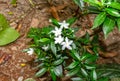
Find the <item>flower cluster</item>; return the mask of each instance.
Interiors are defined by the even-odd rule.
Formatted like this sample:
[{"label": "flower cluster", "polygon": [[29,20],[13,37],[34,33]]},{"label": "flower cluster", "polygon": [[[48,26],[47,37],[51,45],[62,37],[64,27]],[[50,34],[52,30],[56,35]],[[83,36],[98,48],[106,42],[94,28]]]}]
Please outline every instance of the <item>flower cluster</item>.
[{"label": "flower cluster", "polygon": [[61,26],[60,27],[56,27],[54,28],[56,29],[52,30],[52,34],[53,32],[55,36],[54,41],[55,39],[55,44],[58,44],[62,46],[62,50],[66,50],[64,49],[66,48],[70,50],[72,50],[72,47],[71,46],[73,42],[72,40],[68,39],[68,37],[64,37],[62,36],[62,32],[65,28],[67,30],[69,27],[69,23],[67,23],[64,19],[64,21],[60,23],[61,22],[57,23]]}]

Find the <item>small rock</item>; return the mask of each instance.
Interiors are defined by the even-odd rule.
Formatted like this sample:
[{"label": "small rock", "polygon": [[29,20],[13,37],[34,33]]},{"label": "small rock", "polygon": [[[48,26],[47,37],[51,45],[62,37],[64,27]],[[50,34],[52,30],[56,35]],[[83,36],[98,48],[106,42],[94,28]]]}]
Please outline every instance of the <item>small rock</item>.
[{"label": "small rock", "polygon": [[23,81],[24,77],[23,79],[23,76],[20,76],[17,81]]},{"label": "small rock", "polygon": [[18,27],[16,26],[18,25],[14,22],[10,23],[10,26],[14,28]]},{"label": "small rock", "polygon": [[29,26],[33,27],[37,27],[39,24],[39,20],[35,18],[33,18],[31,22],[31,25]]},{"label": "small rock", "polygon": [[37,81],[32,78],[28,78],[23,81]]}]

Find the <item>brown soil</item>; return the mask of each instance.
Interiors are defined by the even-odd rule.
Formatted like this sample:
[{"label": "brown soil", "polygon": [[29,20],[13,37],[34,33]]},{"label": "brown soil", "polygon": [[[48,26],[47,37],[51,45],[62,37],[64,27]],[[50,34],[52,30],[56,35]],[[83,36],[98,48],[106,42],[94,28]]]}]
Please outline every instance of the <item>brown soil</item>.
[{"label": "brown soil", "polygon": [[[0,66],[0,81],[20,81],[17,79],[23,78],[23,80],[27,78],[32,78],[34,75],[36,71],[34,68],[33,59],[34,61],[35,57],[34,55],[31,56],[26,53],[23,53],[22,50],[28,47],[29,47],[29,45],[30,39],[29,39],[26,37],[27,33],[31,26],[32,27],[42,27],[47,25],[51,23],[48,22],[51,17],[57,17],[54,13],[56,13],[53,11],[57,11],[58,14],[58,19],[63,20],[64,20],[74,15],[77,9],[77,6],[71,1],[73,0],[53,0],[53,1],[52,5],[48,4],[47,0],[33,0],[36,5],[35,7],[32,7],[29,1],[30,0],[18,0],[17,5],[15,7],[10,4],[10,0],[0,0],[0,13],[4,14],[7,18],[7,19],[10,23],[11,27],[12,27],[19,31],[21,35],[16,41],[8,45],[1,47],[0,48],[0,59],[4,55],[6,59]],[[102,64],[103,63],[119,63],[120,65],[120,34],[116,28],[109,36],[106,40],[102,40],[105,39],[101,36],[102,41],[104,42],[107,50],[108,51],[112,52],[114,51],[118,54],[114,56],[116,57],[104,57],[106,58],[101,57],[99,58],[98,63]],[[80,27],[82,26],[83,27],[89,26],[89,25],[85,23],[89,23],[87,17],[83,17],[78,20],[77,21],[74,25],[76,25]],[[47,77],[46,77],[35,79],[38,81],[50,81],[49,74]],[[90,20],[93,20],[94,16],[90,16]],[[53,7],[58,9],[51,9],[51,6],[55,6]],[[78,34],[79,36],[84,33],[79,32]],[[63,8],[60,6],[64,6]],[[62,79],[65,81],[67,80]],[[109,53],[112,54],[114,53]]]}]

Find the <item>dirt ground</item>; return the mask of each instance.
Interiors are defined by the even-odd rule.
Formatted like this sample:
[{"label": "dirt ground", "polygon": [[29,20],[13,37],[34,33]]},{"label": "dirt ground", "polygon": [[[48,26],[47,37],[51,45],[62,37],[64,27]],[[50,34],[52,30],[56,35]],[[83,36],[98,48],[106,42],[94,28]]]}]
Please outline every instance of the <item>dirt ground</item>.
[{"label": "dirt ground", "polygon": [[[36,71],[34,68],[33,60],[35,59],[35,55],[31,55],[31,56],[26,53],[23,53],[22,50],[28,47],[29,47],[30,38],[29,40],[26,36],[28,31],[29,31],[30,27],[41,27],[46,26],[51,23],[49,23],[49,19],[52,17],[57,17],[55,16],[57,15],[53,15],[56,10],[58,14],[58,16],[57,18],[60,20],[64,20],[74,15],[78,7],[71,1],[73,0],[53,0],[53,2],[51,6],[47,1],[48,0],[33,0],[34,4],[36,4],[36,6],[34,7],[30,4],[29,0],[18,0],[17,5],[18,6],[12,6],[10,3],[11,0],[0,0],[0,13],[5,15],[10,23],[11,27],[12,27],[19,31],[21,35],[16,41],[8,45],[1,47],[0,48],[0,57],[1,59],[3,55],[5,57],[5,61],[0,66],[0,81],[22,81],[26,79],[27,78],[33,78],[34,75]],[[111,55],[113,51],[117,53],[118,54],[113,57],[100,57],[98,61],[100,64],[105,63],[119,63],[120,65],[120,34],[116,28],[109,36],[106,40],[103,40],[108,51],[109,51]],[[79,26],[79,27],[83,26],[87,26],[87,24],[81,24],[84,22],[88,22],[86,17],[83,17],[76,21],[75,25]],[[36,81],[50,81],[49,76],[45,77],[36,79]],[[93,16],[90,16],[91,21],[93,20]],[[78,35],[82,34],[81,33],[80,31]],[[54,6],[54,7],[52,10],[51,7]],[[54,9],[54,8],[58,8],[55,10]],[[103,39],[103,37],[100,38]]]}]

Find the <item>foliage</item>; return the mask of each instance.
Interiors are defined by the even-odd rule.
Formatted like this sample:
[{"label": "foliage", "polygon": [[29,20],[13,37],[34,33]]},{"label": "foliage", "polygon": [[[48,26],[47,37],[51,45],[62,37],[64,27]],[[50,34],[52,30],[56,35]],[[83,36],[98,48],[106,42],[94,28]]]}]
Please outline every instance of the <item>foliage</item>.
[{"label": "foliage", "polygon": [[68,71],[66,75],[67,76],[71,76],[71,79],[74,81],[97,81],[96,65],[96,61],[98,57],[98,52],[97,48],[99,47],[98,42],[98,37],[97,35],[91,38],[90,37],[88,33],[86,33],[85,37],[81,38],[77,38],[75,35],[75,31],[74,28],[69,27],[75,20],[77,18],[72,18],[66,21],[60,22],[56,21],[58,20],[52,19],[51,18],[51,22],[55,25],[51,25],[47,27],[39,28],[31,28],[28,34],[28,37],[33,39],[33,44],[32,42],[31,48],[33,48],[38,57],[35,61],[41,63],[36,67],[41,69],[36,73],[36,75],[34,76],[39,77],[43,75],[47,72],[50,73],[51,77],[52,77],[53,81],[57,81],[57,77],[61,77],[65,76],[63,75],[64,70],[66,70]]},{"label": "foliage", "polygon": [[[102,27],[104,35],[105,35],[105,39],[112,30],[113,32],[114,27],[117,26],[120,31],[120,12],[119,14],[120,8],[120,4],[119,0],[83,0],[83,1],[83,3],[86,3],[84,2],[88,3],[89,6],[88,7],[84,7],[85,11],[86,9],[88,13],[96,13],[97,15],[95,19],[94,20],[92,29],[99,28],[97,27]],[[82,0],[75,0],[75,3],[79,5],[82,3],[78,3],[81,1],[82,1]],[[80,6],[80,8],[82,7],[84,6]]]},{"label": "foliage", "polygon": [[118,64],[106,64],[102,65],[98,65],[97,67],[97,71],[99,78],[102,77],[107,77],[108,78],[109,77],[111,79],[115,77],[120,77],[120,65]]},{"label": "foliage", "polygon": [[17,39],[19,37],[19,33],[15,30],[12,28],[11,28],[9,24],[4,16],[5,15],[0,14],[0,46],[2,46],[10,43]]}]

